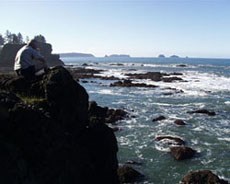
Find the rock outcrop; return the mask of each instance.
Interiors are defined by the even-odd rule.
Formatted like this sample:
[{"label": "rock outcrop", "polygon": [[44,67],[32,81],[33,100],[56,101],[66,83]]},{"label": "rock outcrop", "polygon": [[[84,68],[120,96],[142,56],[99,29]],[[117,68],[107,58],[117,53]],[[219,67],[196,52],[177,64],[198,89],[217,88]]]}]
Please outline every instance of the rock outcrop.
[{"label": "rock outcrop", "polygon": [[115,184],[119,183],[117,174],[118,164],[116,153],[118,152],[117,141],[112,129],[103,123],[94,124],[90,124],[88,120],[88,95],[85,89],[73,79],[69,72],[64,67],[55,67],[47,73],[33,81],[27,81],[23,78],[17,77],[1,76],[0,81],[0,149],[0,183],[8,184],[15,183],[57,184],[66,183],[70,184],[83,183],[87,184],[98,183],[106,184],[108,183]]},{"label": "rock outcrop", "polygon": [[128,117],[128,113],[125,111],[121,109],[110,109],[107,107],[102,107],[98,106],[98,105],[95,101],[91,101],[89,104],[89,108],[88,112],[89,112],[90,123],[97,123],[98,121],[101,122],[113,124],[118,121],[121,120],[122,120]]},{"label": "rock outcrop", "polygon": [[193,111],[189,111],[186,113],[192,114],[196,113],[201,114],[206,114],[210,116],[214,116],[217,114],[213,111],[211,111],[204,109],[201,109]]},{"label": "rock outcrop", "polygon": [[213,174],[210,170],[199,170],[197,171],[192,171],[185,175],[182,180],[181,183],[182,184],[213,184],[228,184],[228,181],[226,181],[222,179],[220,179],[217,175]]},{"label": "rock outcrop", "polygon": [[[25,45],[23,44],[6,44],[2,49],[2,50],[0,54],[0,67],[2,67],[9,68],[13,70],[14,62],[16,54],[19,49]],[[52,45],[47,43],[43,43],[39,42],[40,53],[44,56],[47,62],[48,66],[53,66],[64,65],[64,64],[60,59],[59,55],[57,54],[52,54]]]},{"label": "rock outcrop", "polygon": [[127,74],[127,77],[128,75],[130,79],[149,79],[156,82],[161,81],[166,82],[183,81],[183,79],[179,77],[175,77],[175,75],[180,75],[180,76],[184,74],[180,73],[169,73],[153,72],[146,72],[148,73],[134,74]]},{"label": "rock outcrop", "polygon": [[182,160],[191,158],[195,155],[196,151],[189,147],[183,146],[177,146],[173,147],[170,147],[171,155],[177,160]]},{"label": "rock outcrop", "polygon": [[142,179],[143,179],[144,176],[139,172],[133,168],[127,165],[122,165],[124,166],[120,166],[118,169],[118,173],[119,179],[121,183],[134,183],[140,181]]},{"label": "rock outcrop", "polygon": [[109,85],[112,87],[116,87],[114,86],[119,87],[143,87],[148,88],[146,87],[150,88],[154,88],[158,86],[152,85],[148,85],[144,83],[134,83],[130,80],[126,80],[122,81],[118,80],[120,81],[115,82]]}]

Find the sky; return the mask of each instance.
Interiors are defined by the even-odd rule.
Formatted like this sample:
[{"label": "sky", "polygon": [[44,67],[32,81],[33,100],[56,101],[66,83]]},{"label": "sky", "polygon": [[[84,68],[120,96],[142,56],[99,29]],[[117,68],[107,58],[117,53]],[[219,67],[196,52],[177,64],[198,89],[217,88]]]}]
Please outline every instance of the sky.
[{"label": "sky", "polygon": [[164,54],[165,56],[176,55],[183,57],[230,58],[230,0],[0,0],[0,34],[4,35],[7,29],[12,33],[16,33],[20,32],[24,37],[28,36],[32,38],[36,35],[42,35],[46,37],[47,42],[52,44],[53,49],[53,53],[77,52],[84,53],[90,53],[98,57],[113,54],[128,54],[134,57],[156,57],[160,54]]}]

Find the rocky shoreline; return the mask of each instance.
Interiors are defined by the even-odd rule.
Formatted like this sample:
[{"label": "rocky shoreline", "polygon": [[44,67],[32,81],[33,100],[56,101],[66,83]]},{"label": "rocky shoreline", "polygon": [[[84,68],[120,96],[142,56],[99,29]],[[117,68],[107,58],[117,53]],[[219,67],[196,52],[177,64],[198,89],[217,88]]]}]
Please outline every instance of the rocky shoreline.
[{"label": "rocky shoreline", "polygon": [[[167,74],[158,72],[142,74],[127,74],[128,79],[121,80],[113,76],[103,77],[99,75],[102,71],[90,69],[68,69],[60,66],[53,68],[46,74],[37,78],[35,81],[27,81],[23,78],[17,77],[13,75],[0,75],[0,110],[1,130],[0,134],[1,138],[0,144],[2,149],[0,158],[3,164],[0,167],[5,171],[0,173],[0,183],[35,183],[69,183],[111,183],[132,183],[141,181],[145,176],[132,168],[133,163],[129,162],[119,167],[117,157],[118,147],[116,138],[114,133],[115,129],[109,128],[108,124],[116,125],[117,121],[127,118],[131,118],[128,112],[122,109],[111,109],[108,107],[101,107],[95,102],[89,102],[88,92],[76,81],[84,79],[98,78],[104,80],[119,80],[110,85],[113,87],[149,87],[154,88],[157,86],[149,86],[145,84],[138,84],[131,80],[140,79],[149,79],[154,81],[173,82],[171,81],[186,82],[181,78],[176,76],[184,75],[180,73]],[[172,155],[176,160],[191,159],[196,153],[196,151],[186,146],[186,141],[178,137],[166,136],[156,137],[155,141],[161,143],[168,144]],[[209,170],[189,172],[180,182],[184,184],[195,183],[216,183],[225,184],[229,182],[220,179]],[[214,112],[202,109],[189,112],[188,113],[198,113],[213,116]],[[186,126],[183,120],[176,119],[174,124]],[[165,117],[153,119],[156,122],[166,119]]]}]

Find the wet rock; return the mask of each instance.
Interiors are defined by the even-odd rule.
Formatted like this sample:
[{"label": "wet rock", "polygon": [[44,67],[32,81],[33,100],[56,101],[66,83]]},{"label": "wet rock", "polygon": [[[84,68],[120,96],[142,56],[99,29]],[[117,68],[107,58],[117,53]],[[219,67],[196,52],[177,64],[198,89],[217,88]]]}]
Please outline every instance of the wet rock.
[{"label": "wet rock", "polygon": [[210,116],[214,116],[217,114],[213,111],[211,111],[204,109],[199,109],[201,110],[189,111],[187,112],[191,114],[197,113],[202,114],[206,114]]},{"label": "wet rock", "polygon": [[174,88],[168,87],[163,89],[167,90],[171,90],[168,92],[164,92],[163,95],[171,95],[175,94],[184,93],[184,92],[185,91]]},{"label": "wet rock", "polygon": [[169,74],[171,75],[183,75],[183,73],[175,72],[171,73]]},{"label": "wet rock", "polygon": [[99,78],[101,77],[96,75],[96,74],[100,74],[103,70],[88,69],[86,68],[67,68],[68,70],[71,74],[75,80],[83,79],[92,78]]},{"label": "wet rock", "polygon": [[179,64],[175,66],[179,67],[187,67],[187,65],[185,64]]},{"label": "wet rock", "polygon": [[112,76],[102,76],[97,74],[102,74],[100,73],[104,71],[102,70],[91,69],[83,68],[68,68],[68,69],[75,80],[78,81],[80,79],[87,79],[92,78],[106,80],[119,80],[119,78]]},{"label": "wet rock", "polygon": [[154,122],[164,120],[167,118],[163,116],[159,116],[155,118],[151,121]]},{"label": "wet rock", "polygon": [[92,101],[90,102],[89,103],[89,107],[88,109],[89,117],[98,117],[105,118],[107,114],[108,108],[109,107],[103,107],[97,106],[99,105],[95,102],[97,101]]},{"label": "wet rock", "polygon": [[161,140],[166,141],[167,141],[167,144],[170,145],[184,145],[185,143],[186,142],[182,139],[178,137],[168,136],[158,136],[154,139],[157,141],[163,141]]},{"label": "wet rock", "polygon": [[176,119],[174,122],[174,124],[179,125],[186,125],[186,124],[183,120],[179,119]]},{"label": "wet rock", "polygon": [[191,148],[183,146],[177,146],[175,147],[170,147],[171,154],[176,160],[180,160],[189,159],[193,157],[195,155],[196,151]]},{"label": "wet rock", "polygon": [[124,166],[119,167],[117,173],[118,171],[118,176],[121,183],[133,183],[139,181],[143,178],[143,175],[142,174],[131,167],[126,165],[122,165]]},{"label": "wet rock", "polygon": [[186,174],[181,181],[181,184],[212,184],[228,184],[228,181],[221,179],[216,175],[211,172],[213,171],[207,170],[199,170],[197,171],[192,171]]},{"label": "wet rock", "polygon": [[117,121],[122,120],[126,118],[127,118],[128,114],[127,112],[121,109],[109,109],[107,112],[106,119],[106,123],[112,123],[112,124],[116,122]]},{"label": "wet rock", "polygon": [[170,74],[158,72],[146,72],[148,73],[140,74],[127,74],[127,76],[128,76],[132,79],[150,79],[157,82],[158,81],[171,82],[177,80],[181,81],[184,79],[177,77],[168,77],[171,75],[184,75],[180,73],[170,73]]},{"label": "wet rock", "polygon": [[150,79],[154,81],[161,81],[163,76],[169,76],[165,73],[155,72],[148,72],[144,74],[127,74],[130,78],[139,79]]},{"label": "wet rock", "polygon": [[184,79],[177,77],[163,77],[162,80],[164,82],[170,82],[177,81],[181,81]]},{"label": "wet rock", "polygon": [[119,87],[147,87],[154,88],[158,86],[153,85],[149,85],[142,83],[134,83],[130,80],[125,80],[123,81],[118,81],[111,84],[109,85],[112,87],[118,86]]},{"label": "wet rock", "polygon": [[94,101],[93,101],[89,103],[89,108],[88,110],[89,114],[89,118],[94,121],[94,123],[98,121],[99,119],[99,122],[109,123],[113,124],[117,121],[122,120],[126,118],[127,118],[128,114],[127,112],[121,109],[110,109],[107,107],[102,107],[98,106],[98,104]]}]

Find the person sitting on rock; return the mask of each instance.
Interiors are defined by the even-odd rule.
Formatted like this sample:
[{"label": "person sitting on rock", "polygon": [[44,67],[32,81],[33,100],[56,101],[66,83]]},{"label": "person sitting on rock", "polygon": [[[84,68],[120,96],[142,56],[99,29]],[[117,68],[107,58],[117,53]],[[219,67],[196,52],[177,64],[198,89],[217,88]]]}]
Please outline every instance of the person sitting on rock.
[{"label": "person sitting on rock", "polygon": [[[32,39],[24,46],[17,52],[15,59],[14,69],[16,72],[18,76],[23,76],[27,79],[34,79],[35,77],[35,73],[43,69],[44,69],[45,73],[48,69],[46,62],[43,56],[39,53],[38,48],[38,41],[34,39]],[[38,63],[36,65],[36,61],[41,61]],[[35,67],[35,66],[39,66],[39,67]],[[38,64],[40,63],[40,66]]]}]

